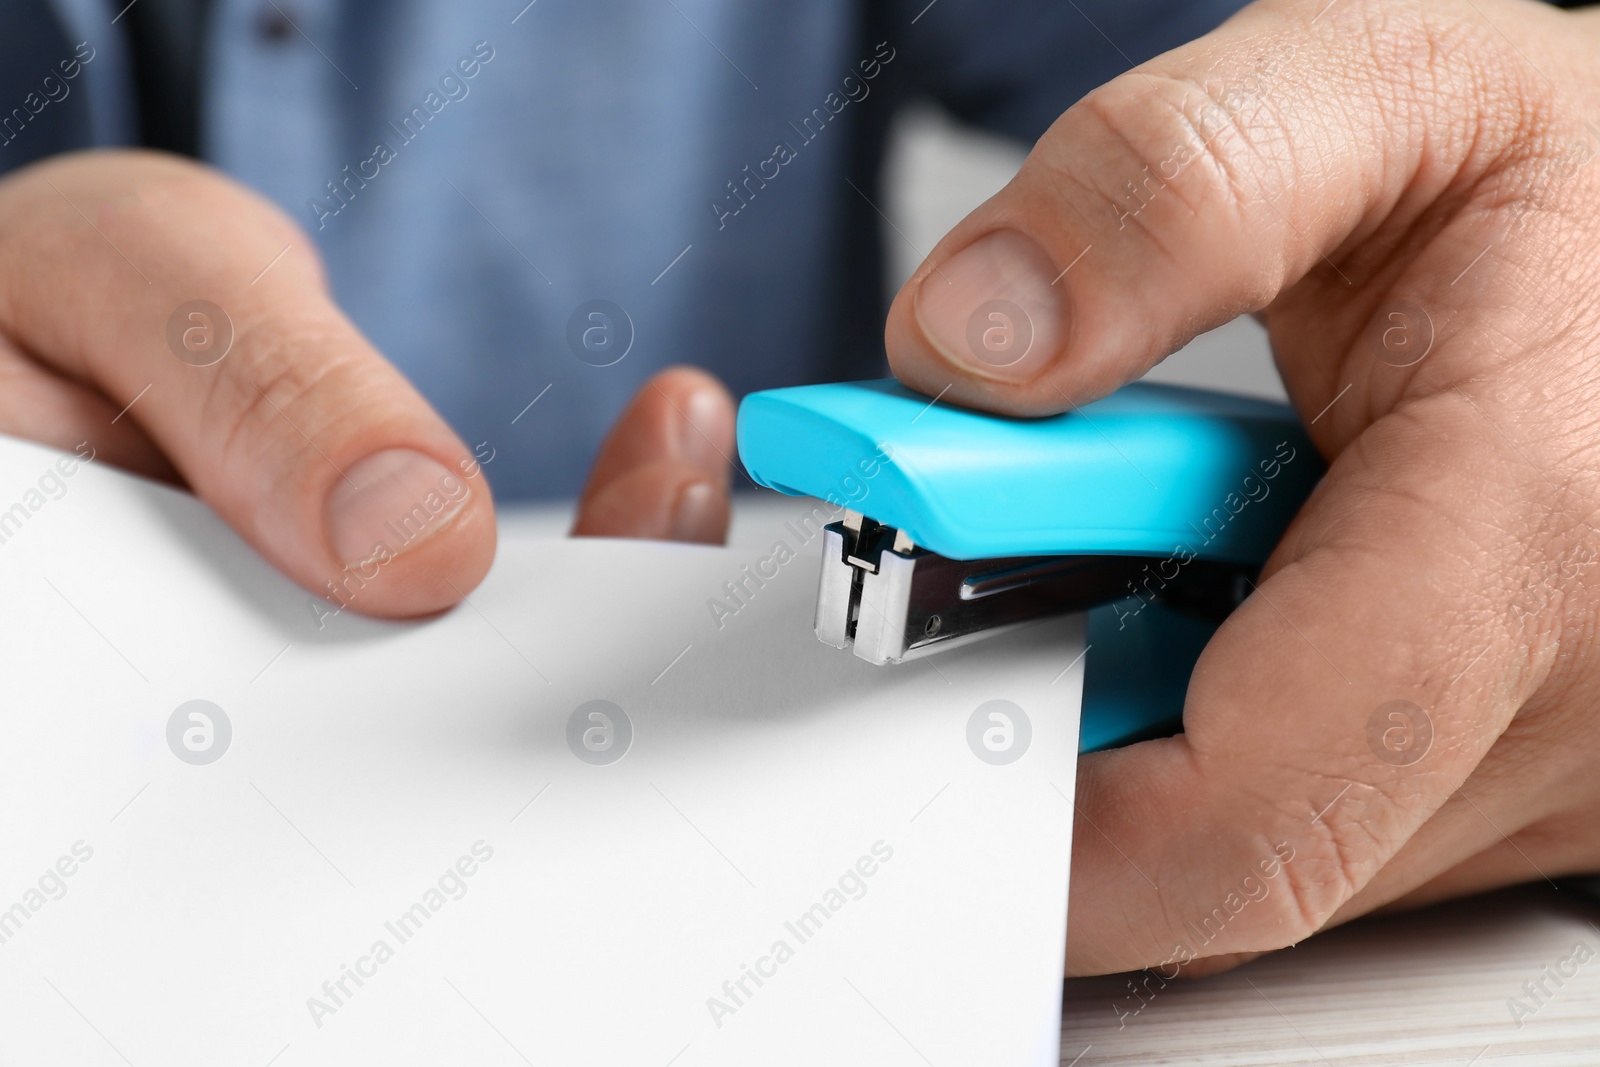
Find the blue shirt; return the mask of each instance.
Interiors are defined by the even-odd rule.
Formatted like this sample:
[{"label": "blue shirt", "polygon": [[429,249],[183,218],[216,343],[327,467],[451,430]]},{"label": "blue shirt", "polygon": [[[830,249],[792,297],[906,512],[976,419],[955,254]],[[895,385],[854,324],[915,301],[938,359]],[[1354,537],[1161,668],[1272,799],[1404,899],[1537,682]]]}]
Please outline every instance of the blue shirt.
[{"label": "blue shirt", "polygon": [[[666,364],[693,363],[717,373],[737,395],[757,388],[883,375],[884,292],[880,179],[886,128],[895,108],[914,98],[932,98],[962,120],[1030,142],[1084,92],[1140,61],[1210,30],[1240,4],[1235,0],[825,0],[786,4],[733,0],[510,0],[277,0],[297,32],[266,32],[274,7],[265,0],[214,0],[202,80],[201,155],[280,205],[308,230],[326,261],[337,300],[473,447],[485,441],[497,457],[486,472],[501,499],[575,494],[608,427],[637,387]],[[95,49],[68,99],[0,148],[0,169],[73,145],[138,143],[124,28],[110,21],[128,0],[5,0],[0,29],[0,99],[14,100],[81,40]]]}]

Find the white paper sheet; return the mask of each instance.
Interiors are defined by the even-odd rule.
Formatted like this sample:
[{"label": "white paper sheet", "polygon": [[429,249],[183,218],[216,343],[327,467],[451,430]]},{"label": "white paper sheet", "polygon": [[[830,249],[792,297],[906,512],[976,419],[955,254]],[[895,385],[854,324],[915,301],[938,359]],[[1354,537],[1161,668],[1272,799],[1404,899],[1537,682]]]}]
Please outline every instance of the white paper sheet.
[{"label": "white paper sheet", "polygon": [[[0,754],[0,1062],[80,1064],[644,1064],[1056,1065],[1080,676],[1081,620],[1061,620],[897,668],[871,666],[817,642],[810,631],[819,545],[780,525],[772,533],[797,552],[718,629],[707,603],[766,553],[618,542],[508,542],[471,604],[424,624],[384,624],[344,613],[319,631],[306,594],[277,575],[195,501],[91,463],[52,479],[57,453],[0,438],[0,628],[6,734]],[[1014,763],[978,758],[1005,743],[1005,721],[974,714],[997,699],[1023,710],[1032,734]],[[633,734],[621,759],[621,718],[568,720],[596,699],[623,709]],[[221,717],[171,719],[191,700],[221,708],[232,734],[218,759]]]}]

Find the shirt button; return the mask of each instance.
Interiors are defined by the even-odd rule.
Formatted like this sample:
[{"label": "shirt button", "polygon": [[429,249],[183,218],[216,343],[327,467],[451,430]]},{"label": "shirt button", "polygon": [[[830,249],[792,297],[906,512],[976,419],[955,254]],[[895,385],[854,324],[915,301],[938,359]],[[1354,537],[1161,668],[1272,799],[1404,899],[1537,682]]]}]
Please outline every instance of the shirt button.
[{"label": "shirt button", "polygon": [[282,44],[296,34],[295,26],[290,16],[275,5],[270,5],[259,12],[256,21],[256,31],[259,38],[265,42],[273,44]]}]

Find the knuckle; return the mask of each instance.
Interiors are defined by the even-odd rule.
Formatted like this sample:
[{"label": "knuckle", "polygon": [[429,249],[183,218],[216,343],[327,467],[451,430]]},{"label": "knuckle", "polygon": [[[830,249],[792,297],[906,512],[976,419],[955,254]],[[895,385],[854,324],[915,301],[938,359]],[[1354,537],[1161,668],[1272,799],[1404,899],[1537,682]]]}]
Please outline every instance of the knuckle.
[{"label": "knuckle", "polygon": [[1237,921],[1203,953],[1276,950],[1296,943],[1322,930],[1344,904],[1366,885],[1410,833],[1419,801],[1400,796],[1406,785],[1376,787],[1361,782],[1361,760],[1353,755],[1338,762],[1344,773],[1302,773],[1261,785],[1237,800],[1254,813],[1255,829],[1228,853],[1249,859],[1231,872],[1226,888],[1252,891],[1248,908],[1226,897],[1220,898],[1225,909],[1237,914]]},{"label": "knuckle", "polygon": [[1340,813],[1335,809],[1312,821],[1298,836],[1293,861],[1284,865],[1284,893],[1278,917],[1280,922],[1275,939],[1282,943],[1259,946],[1277,948],[1303,940],[1322,929],[1344,903],[1350,899],[1375,874],[1388,850],[1366,822]]},{"label": "knuckle", "polygon": [[1426,137],[1437,158],[1453,162],[1470,177],[1488,178],[1503,199],[1545,201],[1552,186],[1575,166],[1567,136],[1575,124],[1565,117],[1572,106],[1572,89],[1561,75],[1564,63],[1548,51],[1549,34],[1529,34],[1525,28],[1534,19],[1564,16],[1539,10],[1519,12],[1516,21],[1491,20],[1472,0],[1412,0],[1406,3],[1366,0],[1345,11],[1353,68],[1385,93],[1379,99],[1394,127],[1414,129]]},{"label": "knuckle", "polygon": [[1220,952],[1269,951],[1289,946],[1316,934],[1375,872],[1375,841],[1358,822],[1325,819],[1309,824],[1311,814],[1303,812],[1277,820],[1276,828],[1253,837],[1245,854],[1263,858],[1249,873],[1239,875],[1200,922],[1189,921],[1184,928],[1205,932],[1212,940],[1199,955],[1213,955]]},{"label": "knuckle", "polygon": [[[1058,180],[1077,184],[1096,207],[1095,229],[1125,229],[1131,225],[1159,247],[1162,229],[1153,220],[1218,215],[1228,224],[1240,222],[1251,212],[1256,189],[1281,187],[1294,166],[1289,131],[1271,98],[1274,83],[1295,51],[1288,46],[1264,53],[1241,79],[1200,81],[1140,71],[1123,75],[1085,97],[1073,111],[1073,137],[1041,140],[1036,160]],[[1100,145],[1093,168],[1081,166],[1081,144]]]},{"label": "knuckle", "polygon": [[229,373],[217,376],[202,403],[201,436],[215,442],[216,465],[226,483],[239,484],[242,473],[266,465],[279,472],[304,470],[323,453],[334,451],[333,433],[346,406],[312,399],[333,394],[359,395],[359,357],[330,329],[301,325],[291,328],[277,322],[251,322],[238,333]]},{"label": "knuckle", "polygon": [[1191,209],[1199,211],[1212,203],[1236,206],[1239,181],[1253,176],[1267,157],[1258,146],[1283,143],[1282,131],[1266,103],[1264,83],[1242,86],[1167,77],[1144,78],[1129,75],[1108,86],[1106,92],[1089,98],[1089,110],[1131,155],[1143,159],[1164,181],[1192,175],[1193,182],[1176,183],[1180,194],[1187,193]]},{"label": "knuckle", "polygon": [[[1300,178],[1352,166],[1370,167],[1376,159],[1367,130],[1414,131],[1449,168],[1488,171],[1512,163],[1534,167],[1522,181],[1541,197],[1592,154],[1551,131],[1577,123],[1559,121],[1558,93],[1525,56],[1530,45],[1507,39],[1464,4],[1434,5],[1369,1],[1328,6],[1328,15],[1212,56],[1212,63],[1154,64],[1126,73],[1091,93],[1074,109],[1083,135],[1041,140],[1038,163],[1084,186],[1121,229],[1130,219],[1150,230],[1141,206],[1164,197],[1194,213],[1227,210],[1242,215],[1280,190],[1295,190]],[[1109,165],[1074,166],[1084,144],[1110,145]]]}]

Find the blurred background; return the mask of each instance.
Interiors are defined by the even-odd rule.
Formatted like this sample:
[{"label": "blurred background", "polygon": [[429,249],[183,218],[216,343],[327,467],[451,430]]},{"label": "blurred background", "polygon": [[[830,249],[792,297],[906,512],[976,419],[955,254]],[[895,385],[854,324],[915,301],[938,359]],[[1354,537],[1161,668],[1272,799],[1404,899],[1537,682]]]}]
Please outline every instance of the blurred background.
[{"label": "blurred background", "polygon": [[[974,208],[1005,185],[1021,166],[1028,149],[1014,140],[963,126],[932,105],[912,105],[898,114],[890,131],[883,207],[890,220],[885,239],[888,249],[886,299],[890,299],[941,237]],[[1287,399],[1263,328],[1250,316],[1244,316],[1201,336],[1151,370],[1146,380],[1235,392],[1279,401]],[[800,507],[741,479],[744,489],[735,486],[735,517],[729,544],[761,549],[771,541],[768,532]],[[509,536],[562,536],[571,523],[573,508],[569,502],[501,505],[502,520]]]}]

